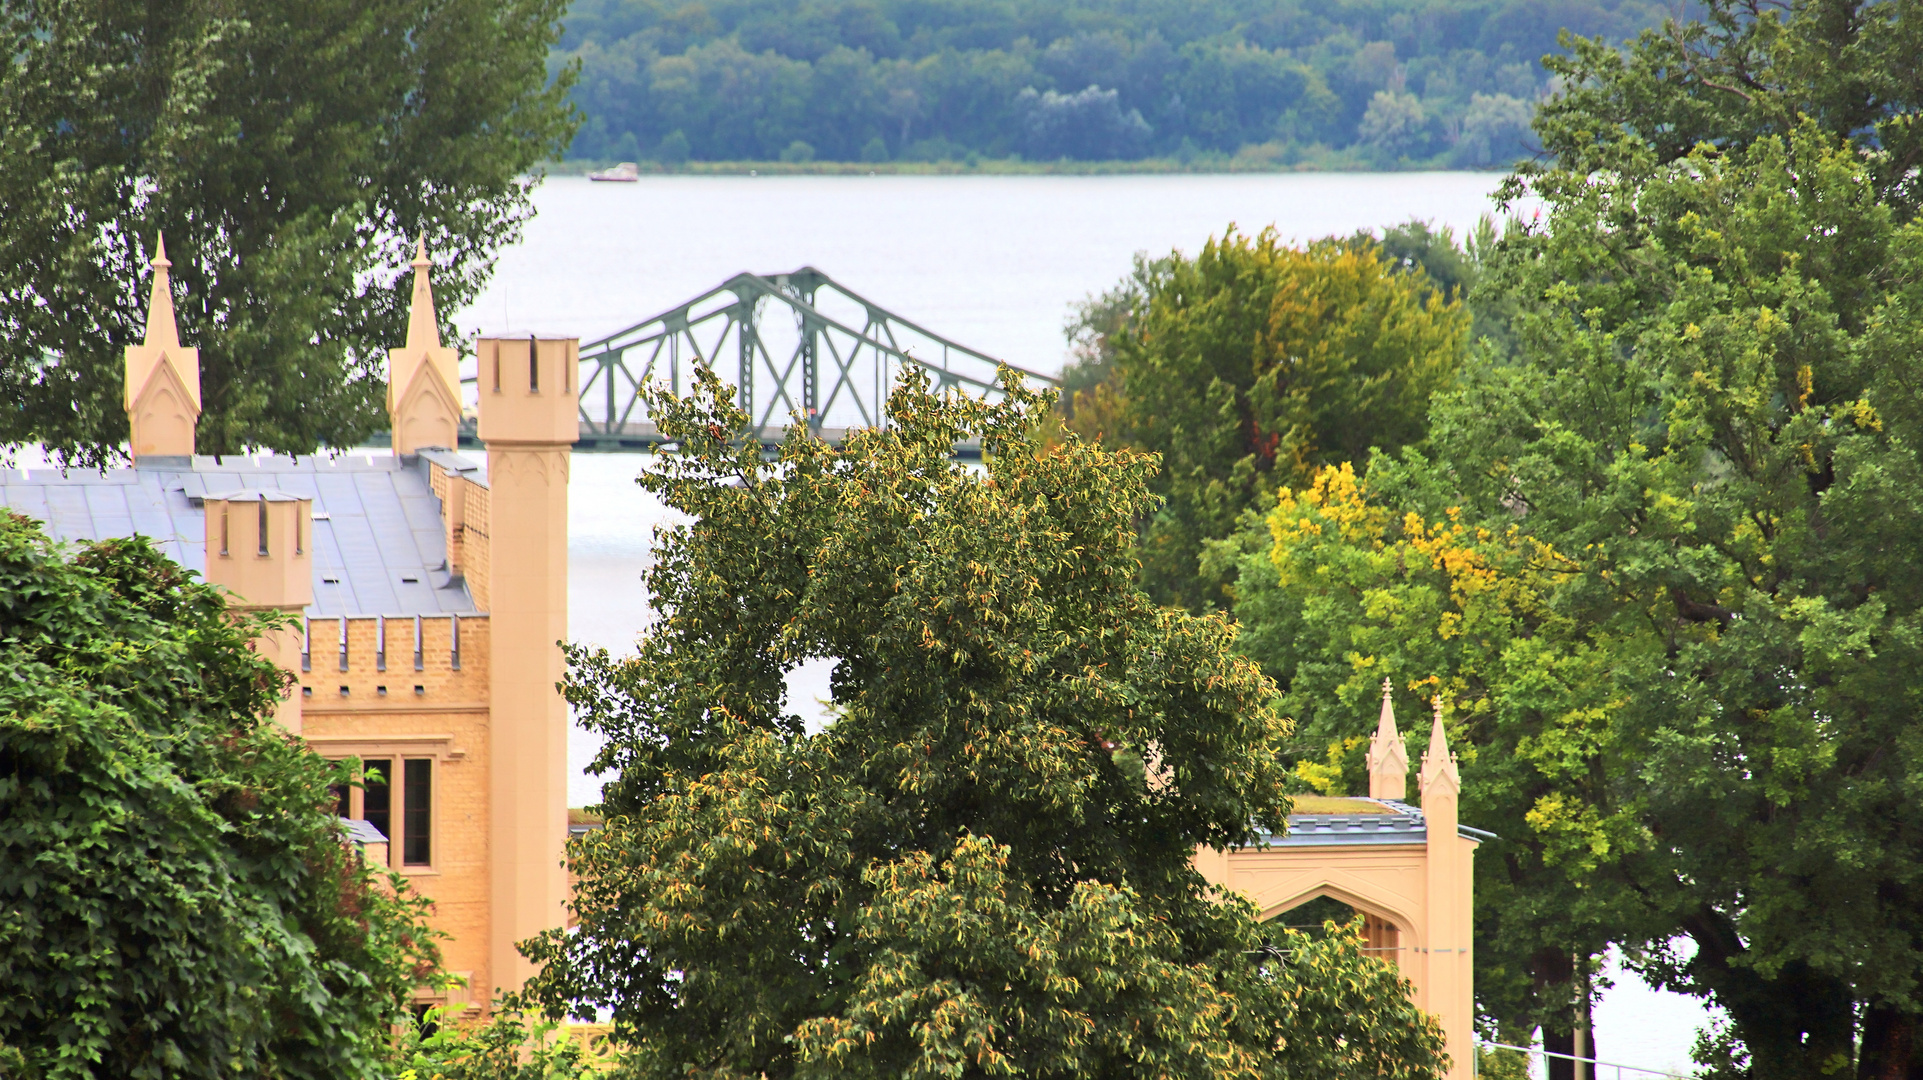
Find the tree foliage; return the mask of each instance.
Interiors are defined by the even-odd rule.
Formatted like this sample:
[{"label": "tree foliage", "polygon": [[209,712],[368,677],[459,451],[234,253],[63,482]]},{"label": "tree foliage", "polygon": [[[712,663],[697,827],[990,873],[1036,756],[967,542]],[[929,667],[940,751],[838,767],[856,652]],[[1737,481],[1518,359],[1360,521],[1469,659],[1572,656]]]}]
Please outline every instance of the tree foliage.
[{"label": "tree foliage", "polygon": [[484,1017],[464,1017],[453,1007],[436,1008],[401,1029],[395,1056],[399,1067],[394,1080],[589,1080],[616,1070],[620,1061],[602,1036],[594,1045],[587,1044],[554,1020],[530,1019],[515,1002],[497,1001],[492,1013]]},{"label": "tree foliage", "polygon": [[[643,1076],[1411,1077],[1434,1073],[1441,1039],[1391,967],[1364,956],[1353,928],[1318,941],[1261,927],[1247,902],[1210,891],[1190,863],[1195,846],[1245,844],[1287,815],[1277,752],[1288,728],[1268,706],[1273,686],[1230,652],[1226,621],[1158,609],[1134,587],[1133,519],[1148,506],[1153,457],[1069,438],[1048,448],[1034,434],[1047,401],[1017,388],[1001,405],[935,398],[915,379],[891,397],[889,425],[832,448],[794,429],[775,463],[727,438],[745,423],[729,390],[705,372],[696,399],[655,398],[653,413],[681,450],[639,482],[691,520],[663,534],[646,581],[663,617],[630,660],[574,648],[566,692],[587,726],[604,734],[605,827],[574,843],[579,928],[538,941],[535,991],[550,1009],[610,1010],[629,1068]],[[808,658],[831,658],[834,721],[812,734],[783,705],[783,673]],[[988,462],[980,473],[949,461],[957,438],[980,436]]]},{"label": "tree foliage", "polygon": [[1076,392],[1070,425],[1088,437],[1104,436],[1162,454],[1166,470],[1150,483],[1163,504],[1145,516],[1140,549],[1144,586],[1155,600],[1201,610],[1227,604],[1220,573],[1200,568],[1205,543],[1227,537],[1279,482],[1301,482],[1319,465],[1363,459],[1371,446],[1398,447],[1422,438],[1430,395],[1451,379],[1467,341],[1471,320],[1458,299],[1433,287],[1418,263],[1405,267],[1385,259],[1372,237],[1319,241],[1301,249],[1284,245],[1272,227],[1253,237],[1231,231],[1207,243],[1193,259],[1177,253],[1159,261],[1139,260],[1135,278],[1091,313],[1112,322],[1099,344],[1108,370],[1100,385]]},{"label": "tree foliage", "polygon": [[[1712,998],[1730,1016],[1726,1037],[1703,1044],[1717,1070],[1754,1077],[1907,1075],[1916,1068],[1920,848],[1905,822],[1918,796],[1916,715],[1923,608],[1919,372],[1918,309],[1923,295],[1923,229],[1878,180],[1882,159],[1808,120],[1788,132],[1666,158],[1635,137],[1597,139],[1608,150],[1528,179],[1550,210],[1545,227],[1508,234],[1492,280],[1517,301],[1518,356],[1470,366],[1459,388],[1436,399],[1427,449],[1371,465],[1372,499],[1350,500],[1369,524],[1341,542],[1277,521],[1277,573],[1268,605],[1266,644],[1285,678],[1350,688],[1374,665],[1440,678],[1462,712],[1466,790],[1507,800],[1494,826],[1521,818],[1518,852],[1581,882],[1558,898],[1573,934],[1626,944],[1656,983]],[[1460,553],[1431,558],[1422,545],[1460,525]],[[1520,963],[1499,937],[1482,943],[1484,963]],[[1499,916],[1526,929],[1527,904]]]},{"label": "tree foliage", "polygon": [[197,445],[213,454],[262,447],[297,453],[353,444],[381,426],[383,350],[401,341],[409,294],[406,278],[393,275],[423,233],[436,257],[440,311],[453,312],[476,294],[500,246],[513,241],[531,213],[529,169],[562,151],[572,130],[567,71],[551,82],[545,65],[563,4],[558,0],[322,0],[306,3],[150,3],[143,0],[29,0],[0,7],[0,152],[10,164],[0,174],[0,403],[0,445],[36,442],[86,465],[111,460],[125,439],[123,347],[142,338],[148,266],[157,232],[168,238],[183,341],[200,349],[202,406]]},{"label": "tree foliage", "polygon": [[[1616,667],[1632,658],[1636,625],[1597,624],[1564,609],[1571,580],[1586,571],[1580,550],[1574,558],[1509,521],[1471,524],[1455,506],[1434,515],[1395,510],[1347,465],[1326,467],[1301,489],[1284,489],[1264,525],[1268,544],[1243,543],[1237,587],[1241,650],[1284,681],[1280,707],[1300,725],[1293,753],[1298,779],[1324,793],[1367,792],[1366,738],[1382,678],[1394,680],[1401,716],[1420,715],[1438,695],[1446,702],[1445,723],[1464,770],[1461,817],[1502,837],[1476,859],[1477,996],[1483,1013],[1520,1042],[1540,1026],[1549,1047],[1567,1053],[1583,967],[1637,914],[1621,878],[1605,871],[1649,846],[1644,825],[1616,800],[1601,763],[1615,763],[1625,751],[1610,720],[1620,701]],[[1371,476],[1386,484],[1402,480],[1395,463],[1379,461]]]},{"label": "tree foliage", "polygon": [[1565,88],[1544,103],[1536,128],[1547,157],[1522,169],[1526,175],[1585,175],[1599,169],[1678,163],[1702,145],[1735,151],[1764,138],[1786,139],[1807,123],[1860,151],[1866,180],[1904,221],[1923,205],[1923,130],[1916,118],[1923,101],[1923,77],[1914,60],[1923,50],[1923,13],[1906,0],[1811,0],[1791,5],[1771,5],[1741,0],[1705,0],[1696,19],[1666,21],[1621,51],[1602,40],[1565,37],[1570,53],[1546,60]]},{"label": "tree foliage", "polygon": [[384,1074],[389,1029],[413,986],[434,972],[435,954],[420,922],[420,904],[370,869],[345,842],[327,787],[340,773],[266,719],[287,678],[248,645],[263,621],[230,615],[219,591],[192,581],[141,539],[104,541],[69,555],[53,547],[28,518],[0,514],[0,986],[0,1045],[13,1051],[9,1075],[43,1078],[130,1077],[358,1077]]},{"label": "tree foliage", "polygon": [[[603,159],[771,160],[797,139],[828,160],[930,160],[1021,155],[1030,160],[1164,158],[1389,168],[1418,163],[1434,167],[1499,168],[1534,151],[1528,116],[1549,85],[1539,59],[1556,49],[1559,29],[1619,40],[1660,22],[1667,8],[1640,0],[1404,0],[1327,3],[1171,0],[1129,4],[1106,0],[973,0],[939,4],[885,0],[577,0],[560,48],[583,65],[575,99],[588,117],[574,153]],[[1385,99],[1397,110],[1393,133],[1380,130]]]}]

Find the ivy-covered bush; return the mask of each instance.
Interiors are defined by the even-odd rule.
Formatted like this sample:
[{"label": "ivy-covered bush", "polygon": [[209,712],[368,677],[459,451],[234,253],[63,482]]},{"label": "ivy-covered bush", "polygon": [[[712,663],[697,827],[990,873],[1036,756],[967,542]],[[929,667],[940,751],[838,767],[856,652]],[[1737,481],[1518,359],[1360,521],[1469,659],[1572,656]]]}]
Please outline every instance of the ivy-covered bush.
[{"label": "ivy-covered bush", "polygon": [[300,745],[268,717],[288,677],[249,647],[266,620],[229,613],[220,591],[198,582],[140,537],[66,549],[51,542],[32,519],[0,510],[0,1075],[46,1078],[355,1077],[382,1075],[394,1059],[390,1032],[412,986],[436,971],[435,950],[419,920],[423,902],[365,864],[345,842],[327,790],[339,770]]}]

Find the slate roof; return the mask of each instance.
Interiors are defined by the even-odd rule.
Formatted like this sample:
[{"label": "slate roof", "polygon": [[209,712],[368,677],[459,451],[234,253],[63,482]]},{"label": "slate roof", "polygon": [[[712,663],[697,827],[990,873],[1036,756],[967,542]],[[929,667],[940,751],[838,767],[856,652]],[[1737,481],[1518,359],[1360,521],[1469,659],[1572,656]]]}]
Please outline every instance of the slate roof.
[{"label": "slate roof", "polygon": [[201,500],[207,495],[240,490],[280,491],[313,499],[314,602],[305,612],[310,617],[427,615],[477,612],[465,583],[449,573],[439,502],[428,482],[427,461],[437,461],[483,485],[476,463],[452,453],[428,451],[414,458],[399,459],[384,453],[292,458],[275,455],[149,459],[134,467],[101,472],[50,468],[0,469],[0,504],[41,521],[54,539],[70,542],[144,534],[165,554],[197,574],[205,571],[205,526]]},{"label": "slate roof", "polygon": [[[1360,812],[1291,814],[1287,835],[1264,837],[1270,847],[1291,847],[1420,844],[1426,843],[1426,821],[1421,809],[1396,800],[1359,799],[1346,800],[1369,806]],[[1497,839],[1492,833],[1459,825],[1457,834],[1479,842]]]}]

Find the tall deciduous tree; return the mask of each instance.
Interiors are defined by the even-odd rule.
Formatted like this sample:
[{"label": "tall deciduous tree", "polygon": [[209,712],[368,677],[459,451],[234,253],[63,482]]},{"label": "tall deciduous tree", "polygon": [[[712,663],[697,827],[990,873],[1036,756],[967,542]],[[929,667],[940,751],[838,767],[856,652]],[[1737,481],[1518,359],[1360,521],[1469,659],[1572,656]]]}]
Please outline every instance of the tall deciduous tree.
[{"label": "tall deciduous tree", "polygon": [[1807,123],[1862,151],[1865,180],[1906,219],[1923,205],[1923,127],[1916,118],[1923,105],[1923,74],[1915,60],[1923,51],[1923,10],[1909,0],[1813,0],[1781,5],[1745,0],[1704,0],[1700,18],[1645,31],[1624,50],[1602,39],[1562,38],[1571,54],[1543,58],[1565,88],[1543,103],[1534,126],[1548,156],[1523,168],[1524,175],[1548,177],[1632,166],[1630,158],[1670,164],[1689,156],[1699,144],[1734,150],[1766,137],[1784,138]]},{"label": "tall deciduous tree", "polygon": [[416,983],[434,973],[435,956],[419,907],[347,845],[328,788],[340,771],[292,739],[269,718],[287,677],[250,647],[260,619],[232,616],[218,590],[197,583],[139,539],[106,541],[71,553],[57,550],[28,518],[0,511],[0,959],[0,1072],[49,1080],[119,1077],[377,1077],[386,1074],[391,1027]]},{"label": "tall deciduous tree", "polygon": [[[654,415],[682,450],[640,483],[692,521],[665,533],[646,579],[663,617],[630,660],[574,649],[567,691],[586,725],[605,734],[605,826],[572,848],[579,927],[538,940],[536,992],[550,1008],[610,1009],[628,1067],[645,1076],[1399,1077],[1433,1075],[1441,1041],[1390,966],[1364,956],[1354,931],[1321,940],[1261,927],[1248,902],[1209,891],[1190,861],[1196,846],[1239,844],[1284,821],[1277,750],[1287,727],[1267,705],[1274,687],[1231,651],[1226,621],[1160,610],[1134,587],[1133,520],[1148,504],[1153,457],[1079,441],[1046,448],[1034,433],[1047,402],[1017,388],[1002,405],[936,399],[914,381],[890,399],[890,425],[831,448],[794,429],[775,464],[726,440],[745,423],[730,391],[705,374],[696,400],[655,399]],[[783,672],[811,657],[833,660],[833,722],[812,735],[783,703]],[[980,436],[988,464],[978,473],[948,460],[958,437]]]},{"label": "tall deciduous tree", "polygon": [[1145,518],[1140,551],[1144,587],[1155,600],[1201,610],[1226,606],[1225,578],[1200,566],[1205,543],[1227,537],[1278,483],[1301,483],[1319,465],[1363,459],[1371,446],[1398,447],[1422,438],[1429,397],[1452,378],[1467,343],[1471,320],[1457,297],[1441,295],[1418,266],[1405,269],[1384,260],[1372,238],[1325,240],[1300,249],[1284,245],[1272,227],[1251,238],[1233,231],[1209,241],[1193,259],[1141,260],[1128,286],[1090,305],[1090,316],[1110,316],[1124,304],[1133,309],[1101,331],[1109,372],[1104,383],[1076,395],[1073,425],[1088,435],[1103,434],[1163,455],[1166,469],[1150,483],[1164,503]]},{"label": "tall deciduous tree", "polygon": [[498,250],[531,214],[529,170],[563,149],[575,123],[565,99],[572,69],[550,80],[546,52],[556,38],[563,0],[318,0],[302,3],[112,0],[26,0],[0,7],[0,158],[0,387],[0,445],[37,441],[80,463],[111,461],[124,441],[122,349],[142,336],[144,280],[157,233],[166,234],[183,339],[200,349],[203,408],[197,445],[214,453],[261,447],[296,453],[352,444],[380,426],[382,350],[400,341],[408,303],[406,282],[394,274],[422,233],[441,263],[435,278],[444,314],[475,296]]},{"label": "tall deciduous tree", "polygon": [[[1923,383],[1923,223],[1886,201],[1877,158],[1808,120],[1789,133],[1667,160],[1631,138],[1614,143],[1613,170],[1548,172],[1530,179],[1550,210],[1545,228],[1508,236],[1494,278],[1518,300],[1518,359],[1473,367],[1433,411],[1428,455],[1376,461],[1368,476],[1390,514],[1380,536],[1353,545],[1405,544],[1449,515],[1567,560],[1531,569],[1540,611],[1472,649],[1443,640],[1473,629],[1446,603],[1411,586],[1422,564],[1382,559],[1370,573],[1293,571],[1294,611],[1320,615],[1318,590],[1345,576],[1362,589],[1345,633],[1323,633],[1297,666],[1361,666],[1399,618],[1425,623],[1429,660],[1467,690],[1467,735],[1485,754],[1464,785],[1535,771],[1524,821],[1545,862],[1580,870],[1617,907],[1603,913],[1611,938],[1646,953],[1645,973],[1667,986],[1713,999],[1730,1017],[1724,1036],[1703,1047],[1716,1069],[1750,1077],[1915,1075],[1919,1068],[1923,840],[1909,824],[1923,789],[1923,738],[1915,721],[1923,678],[1923,414],[1915,388]],[[1491,588],[1516,575],[1458,576]]]},{"label": "tall deciduous tree", "polygon": [[[1649,845],[1644,824],[1617,797],[1627,759],[1611,717],[1621,695],[1621,667],[1634,661],[1640,625],[1632,612],[1601,620],[1591,608],[1571,609],[1567,586],[1588,568],[1514,522],[1472,523],[1453,507],[1429,517],[1408,507],[1435,505],[1434,491],[1397,487],[1393,506],[1344,466],[1326,468],[1301,489],[1284,489],[1267,522],[1271,543],[1241,557],[1235,611],[1243,629],[1238,646],[1284,683],[1280,707],[1298,723],[1295,766],[1301,780],[1332,795],[1367,792],[1367,735],[1380,680],[1391,678],[1404,716],[1442,698],[1451,744],[1462,755],[1462,819],[1501,836],[1476,859],[1476,984],[1480,1009],[1515,1043],[1540,1027],[1546,1049],[1573,1054],[1575,1029],[1588,1017],[1583,988],[1594,958],[1645,914],[1615,867]],[[1409,475],[1391,460],[1371,472],[1377,483],[1397,485]],[[1618,1058],[1591,1037],[1584,1050]],[[1567,1063],[1550,1062],[1551,1075],[1567,1074]]]}]

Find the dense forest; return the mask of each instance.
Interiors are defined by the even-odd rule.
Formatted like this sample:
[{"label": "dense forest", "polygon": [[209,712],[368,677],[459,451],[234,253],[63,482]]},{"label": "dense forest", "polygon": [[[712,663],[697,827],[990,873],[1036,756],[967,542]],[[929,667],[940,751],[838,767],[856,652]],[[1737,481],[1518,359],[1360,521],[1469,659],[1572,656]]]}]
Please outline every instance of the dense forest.
[{"label": "dense forest", "polygon": [[929,161],[1019,158],[1026,161],[1163,159],[1341,167],[1500,167],[1533,150],[1528,124],[1535,103],[1551,86],[1539,58],[1558,49],[1558,31],[1622,40],[1678,12],[1651,0],[854,0],[575,0],[555,60],[581,63],[575,99],[587,118],[570,153],[597,160]]}]

